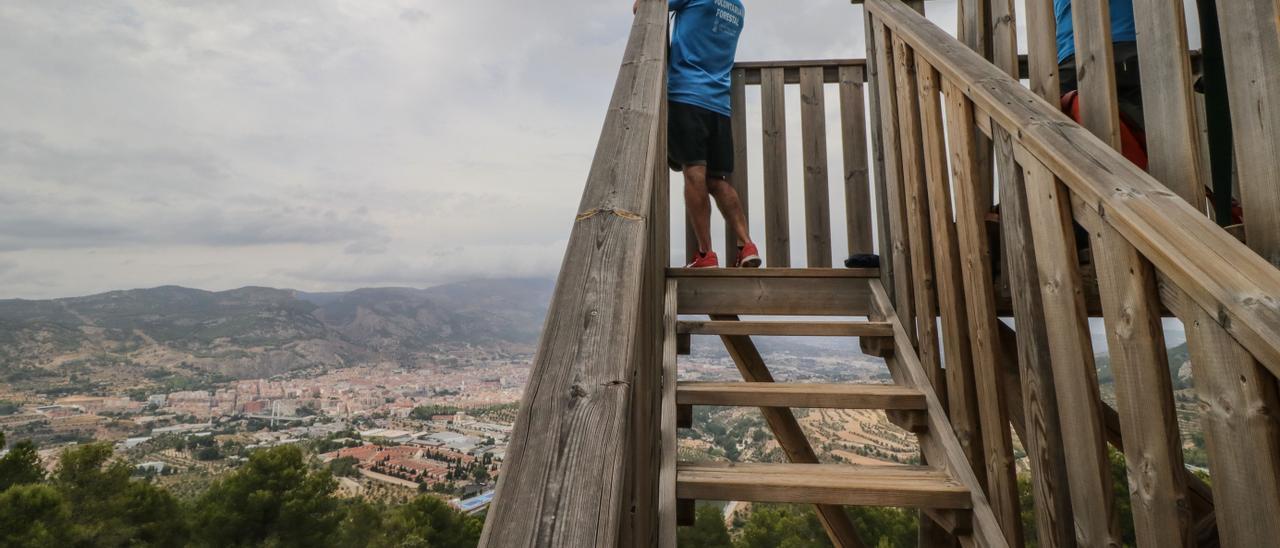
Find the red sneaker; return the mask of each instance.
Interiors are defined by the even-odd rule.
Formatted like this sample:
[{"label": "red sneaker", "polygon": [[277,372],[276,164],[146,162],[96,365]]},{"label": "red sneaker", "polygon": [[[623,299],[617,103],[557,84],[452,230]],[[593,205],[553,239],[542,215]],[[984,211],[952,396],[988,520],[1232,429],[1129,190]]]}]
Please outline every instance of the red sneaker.
[{"label": "red sneaker", "polygon": [[686,268],[716,268],[719,266],[718,257],[714,251],[709,251],[694,257],[696,258],[686,266]]},{"label": "red sneaker", "polygon": [[735,266],[742,268],[759,268],[762,264],[762,260],[759,254],[757,247],[754,243],[749,243],[739,250],[738,256],[738,260]]}]

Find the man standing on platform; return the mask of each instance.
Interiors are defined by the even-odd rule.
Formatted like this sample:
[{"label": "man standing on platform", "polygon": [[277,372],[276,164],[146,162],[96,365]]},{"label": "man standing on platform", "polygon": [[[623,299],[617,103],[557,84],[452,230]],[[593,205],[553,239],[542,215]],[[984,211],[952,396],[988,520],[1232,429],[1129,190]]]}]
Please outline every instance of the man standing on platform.
[{"label": "man standing on platform", "polygon": [[668,155],[671,168],[684,174],[684,193],[687,212],[698,242],[698,254],[688,266],[692,268],[711,268],[720,266],[713,248],[710,233],[710,201],[712,197],[738,241],[738,257],[735,266],[753,268],[761,266],[759,252],[750,237],[740,197],[729,181],[734,165],[730,94],[732,69],[745,16],[745,8],[740,0],[669,0],[669,10],[675,14],[669,58],[668,83]]}]

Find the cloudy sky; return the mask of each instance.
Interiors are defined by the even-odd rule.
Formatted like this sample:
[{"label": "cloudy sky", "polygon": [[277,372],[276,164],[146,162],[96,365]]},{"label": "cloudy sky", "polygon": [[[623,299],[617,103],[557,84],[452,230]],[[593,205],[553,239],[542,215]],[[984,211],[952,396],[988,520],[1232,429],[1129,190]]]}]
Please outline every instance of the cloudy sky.
[{"label": "cloudy sky", "polygon": [[[0,243],[0,297],[45,298],[172,283],[216,290],[252,285],[328,290],[380,285],[424,286],[473,277],[554,276],[585,178],[631,20],[630,1],[575,0],[446,2],[425,0],[101,0],[0,0]],[[842,0],[748,2],[748,20],[739,60],[858,57],[863,55],[862,10]],[[931,19],[954,28],[954,2],[929,3]]]}]

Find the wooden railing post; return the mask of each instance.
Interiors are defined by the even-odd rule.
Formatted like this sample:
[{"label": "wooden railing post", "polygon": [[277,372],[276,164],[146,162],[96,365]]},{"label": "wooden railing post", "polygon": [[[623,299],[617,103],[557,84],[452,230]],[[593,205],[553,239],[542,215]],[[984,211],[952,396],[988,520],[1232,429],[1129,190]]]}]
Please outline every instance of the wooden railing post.
[{"label": "wooden railing post", "polygon": [[646,447],[643,457],[633,452],[633,392],[642,381],[652,390],[655,374],[645,370],[637,378],[637,338],[654,330],[638,325],[655,311],[644,298],[646,284],[654,293],[652,269],[660,260],[650,254],[654,185],[661,157],[661,119],[665,85],[667,4],[658,0],[642,0],[634,23],[561,270],[509,446],[506,461],[481,539],[482,547],[611,546],[620,542],[636,493],[649,491],[649,480],[632,480],[637,461],[651,455]]},{"label": "wooden railing post", "polygon": [[785,96],[785,77],[783,68],[761,68],[761,85],[764,186],[765,201],[766,263],[767,267],[790,267],[789,211],[788,204]]}]

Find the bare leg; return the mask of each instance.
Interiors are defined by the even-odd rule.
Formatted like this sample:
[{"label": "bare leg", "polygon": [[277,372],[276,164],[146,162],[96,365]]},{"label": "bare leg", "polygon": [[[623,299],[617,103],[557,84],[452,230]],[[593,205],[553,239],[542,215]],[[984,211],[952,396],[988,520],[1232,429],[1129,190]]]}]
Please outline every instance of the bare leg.
[{"label": "bare leg", "polygon": [[683,171],[685,182],[684,194],[687,214],[696,236],[700,253],[705,253],[712,250],[712,244],[710,234],[710,201],[706,176],[706,167],[692,165],[684,167]]},{"label": "bare leg", "polygon": [[724,218],[727,224],[736,236],[740,246],[748,243],[752,243],[742,205],[738,194],[726,178],[710,178],[707,182],[708,188]]}]

